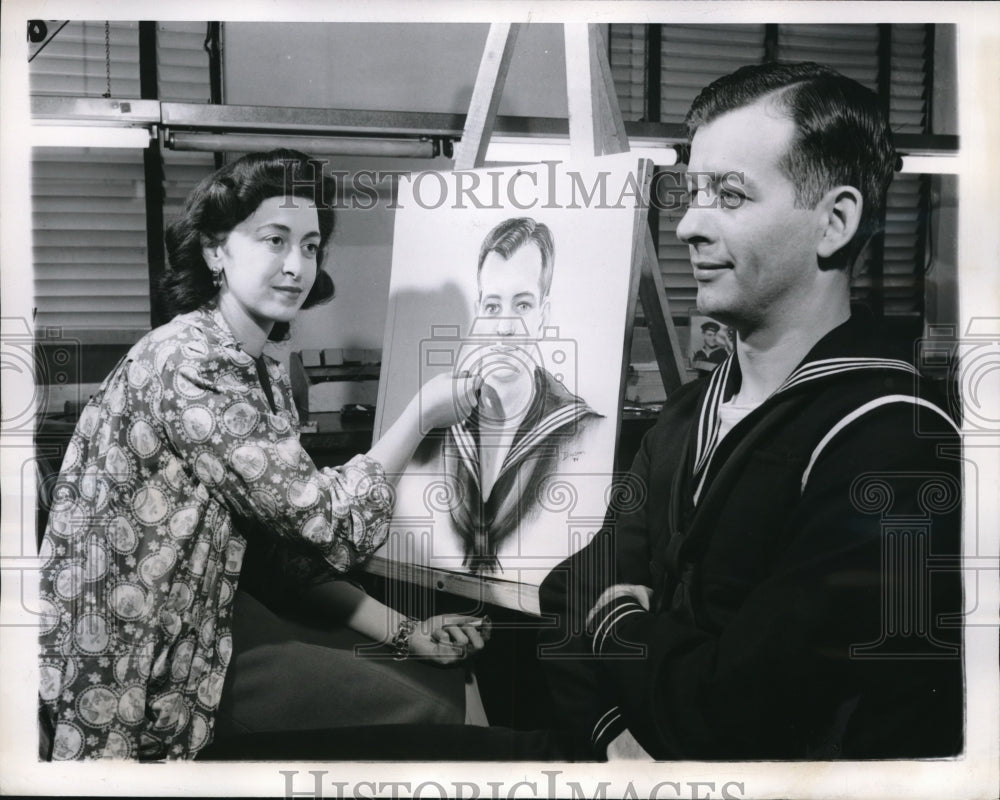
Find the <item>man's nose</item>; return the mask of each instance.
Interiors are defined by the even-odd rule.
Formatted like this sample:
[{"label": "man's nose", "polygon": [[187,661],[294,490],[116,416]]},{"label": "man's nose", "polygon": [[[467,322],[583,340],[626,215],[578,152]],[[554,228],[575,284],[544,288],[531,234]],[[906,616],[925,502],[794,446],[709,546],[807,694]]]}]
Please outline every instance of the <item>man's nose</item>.
[{"label": "man's nose", "polygon": [[678,239],[685,244],[692,245],[709,240],[710,221],[708,217],[710,209],[697,206],[696,201],[691,202],[678,224],[676,232]]},{"label": "man's nose", "polygon": [[502,317],[497,320],[497,335],[509,336],[514,335],[518,332],[518,326],[519,320],[513,317]]}]

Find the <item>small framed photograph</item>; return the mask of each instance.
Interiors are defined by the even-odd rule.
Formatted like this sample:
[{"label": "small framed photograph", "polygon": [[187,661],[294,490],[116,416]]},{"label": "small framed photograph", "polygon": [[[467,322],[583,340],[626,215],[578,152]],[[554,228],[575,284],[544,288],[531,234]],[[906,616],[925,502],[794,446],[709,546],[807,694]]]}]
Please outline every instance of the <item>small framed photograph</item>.
[{"label": "small framed photograph", "polygon": [[727,359],[735,347],[736,331],[710,317],[699,313],[695,308],[689,312],[689,343],[688,356],[690,368],[694,370],[700,375],[707,375]]}]

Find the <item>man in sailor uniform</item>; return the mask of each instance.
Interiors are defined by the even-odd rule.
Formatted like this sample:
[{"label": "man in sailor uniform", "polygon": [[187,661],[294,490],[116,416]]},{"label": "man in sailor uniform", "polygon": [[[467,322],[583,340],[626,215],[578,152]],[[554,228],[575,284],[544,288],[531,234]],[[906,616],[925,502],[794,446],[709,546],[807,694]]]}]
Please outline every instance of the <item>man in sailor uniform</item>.
[{"label": "man in sailor uniform", "polygon": [[517,531],[521,521],[530,519],[544,502],[543,480],[557,470],[559,457],[599,415],[544,367],[545,360],[539,346],[550,318],[550,291],[554,262],[554,241],[549,227],[528,217],[507,219],[491,230],[481,245],[477,272],[478,294],[469,343],[470,351],[460,362],[482,377],[481,404],[466,421],[445,431],[442,449],[444,471],[452,485],[450,517],[464,548],[464,567],[474,574],[491,573],[503,569],[496,552]]},{"label": "man in sailor uniform", "polygon": [[691,145],[687,176],[692,201],[676,232],[689,249],[701,312],[736,330],[735,352],[708,377],[673,392],[635,459],[631,474],[645,486],[645,501],[638,509],[610,510],[604,527],[588,545],[550,572],[539,589],[542,613],[557,624],[543,630],[541,652],[561,727],[590,740],[595,758],[712,759],[852,759],[942,757],[963,751],[961,528],[961,440],[954,422],[910,362],[886,350],[872,319],[849,308],[851,268],[880,221],[896,158],[882,101],[865,87],[823,66],[769,62],[722,77],[698,95],[688,116]]},{"label": "man in sailor uniform", "polygon": [[692,359],[692,365],[700,375],[706,375],[712,372],[717,366],[725,361],[729,353],[718,339],[721,327],[718,323],[710,320],[701,325],[703,341],[702,347],[695,352]]}]

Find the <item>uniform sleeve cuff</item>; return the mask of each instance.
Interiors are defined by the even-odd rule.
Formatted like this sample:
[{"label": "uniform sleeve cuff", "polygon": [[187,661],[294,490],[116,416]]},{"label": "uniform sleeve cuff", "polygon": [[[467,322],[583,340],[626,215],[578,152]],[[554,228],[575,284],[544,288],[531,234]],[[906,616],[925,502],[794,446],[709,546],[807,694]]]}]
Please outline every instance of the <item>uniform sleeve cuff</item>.
[{"label": "uniform sleeve cuff", "polygon": [[606,711],[597,721],[591,730],[591,742],[595,755],[602,760],[607,760],[607,749],[610,743],[622,733],[627,727],[619,707],[615,706]]},{"label": "uniform sleeve cuff", "polygon": [[638,614],[648,614],[641,604],[631,596],[625,595],[613,599],[600,609],[592,618],[587,632],[591,639],[591,646],[593,654],[599,656],[608,651],[608,646],[617,640],[616,633],[623,621],[634,617]]}]

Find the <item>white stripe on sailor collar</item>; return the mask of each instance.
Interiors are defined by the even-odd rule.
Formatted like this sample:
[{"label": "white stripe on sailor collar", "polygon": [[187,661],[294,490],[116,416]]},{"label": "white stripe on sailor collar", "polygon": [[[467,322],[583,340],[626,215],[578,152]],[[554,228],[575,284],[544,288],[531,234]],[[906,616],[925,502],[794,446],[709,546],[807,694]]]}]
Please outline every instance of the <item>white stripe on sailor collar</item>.
[{"label": "white stripe on sailor collar", "polygon": [[[709,389],[703,401],[700,413],[695,455],[695,465],[693,475],[697,480],[693,501],[697,505],[708,473],[710,464],[719,444],[720,415],[719,408],[724,399],[724,391],[730,376],[731,362],[737,357],[733,354],[713,372]],[[769,401],[778,395],[802,384],[839,374],[872,369],[880,369],[901,371],[917,376],[918,372],[913,366],[904,361],[894,359],[859,357],[839,357],[815,360],[803,364],[796,368],[765,402]]]},{"label": "white stripe on sailor collar", "polygon": [[[498,478],[525,460],[532,450],[557,431],[579,421],[590,412],[583,402],[574,402],[551,412],[543,417],[522,437],[510,448],[498,473]],[[463,424],[452,426],[451,432],[455,442],[455,450],[471,474],[477,487],[481,488],[480,469],[477,444],[475,439]]]},{"label": "white stripe on sailor collar", "polygon": [[476,486],[481,489],[481,483],[477,448],[475,440],[462,423],[452,426],[450,431],[455,442],[455,451],[471,474]]},{"label": "white stripe on sailor collar", "polygon": [[557,431],[583,418],[588,412],[586,405],[580,402],[573,402],[572,404],[564,406],[544,416],[519,440],[512,446],[501,469],[501,474],[507,469],[514,466],[525,458],[533,448],[540,444],[543,440]]}]

